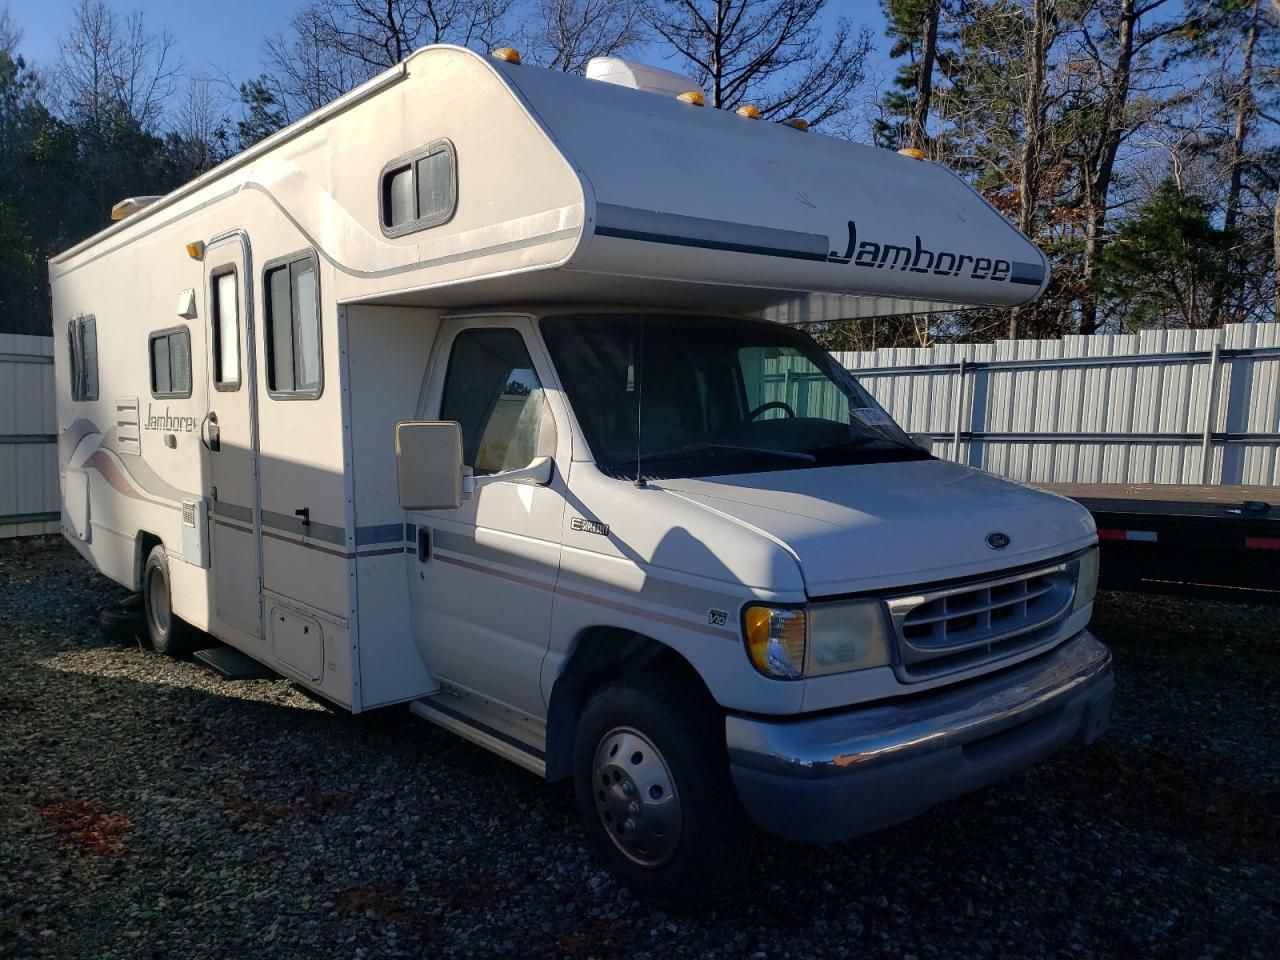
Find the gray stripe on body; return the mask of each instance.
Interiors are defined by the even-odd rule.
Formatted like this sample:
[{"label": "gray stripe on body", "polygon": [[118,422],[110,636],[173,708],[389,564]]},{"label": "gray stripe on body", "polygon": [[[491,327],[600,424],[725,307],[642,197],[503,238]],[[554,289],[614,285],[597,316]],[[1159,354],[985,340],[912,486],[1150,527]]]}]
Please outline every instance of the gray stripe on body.
[{"label": "gray stripe on body", "polygon": [[545,577],[554,582],[557,572],[557,567],[493,547],[477,543],[474,539],[458,533],[432,528],[431,535],[432,550],[441,549],[473,559],[520,569],[530,573]]},{"label": "gray stripe on body", "polygon": [[[304,539],[321,541],[346,547],[346,528],[314,521],[305,526],[299,517],[262,510],[261,514],[263,527],[279,532],[289,533]],[[252,524],[252,508],[224,501],[211,501],[212,509],[215,515],[247,524]]]},{"label": "gray stripe on body", "polygon": [[224,517],[248,524],[252,524],[252,512],[250,508],[223,501],[213,500],[210,505],[214,516]]},{"label": "gray stripe on body", "polygon": [[1043,264],[1018,261],[1012,261],[1010,283],[1039,286],[1045,278],[1045,268]]},{"label": "gray stripe on body", "polygon": [[316,521],[304,525],[300,517],[262,510],[261,514],[264,527],[270,527],[276,530],[289,533],[308,539],[317,540],[346,547],[346,532],[345,528]]},{"label": "gray stripe on body", "polygon": [[629,591],[621,587],[603,584],[584,575],[561,568],[558,587],[597,592],[603,590],[628,594],[635,600],[697,617],[704,624],[711,608],[728,613],[730,622],[734,622],[743,599],[732,595],[722,594],[656,577],[650,570],[644,570],[644,581],[639,591]]},{"label": "gray stripe on body", "polygon": [[805,254],[826,261],[830,244],[829,236],[727,221],[653,211],[605,203],[596,206],[597,229],[614,230],[716,244],[773,249]]}]

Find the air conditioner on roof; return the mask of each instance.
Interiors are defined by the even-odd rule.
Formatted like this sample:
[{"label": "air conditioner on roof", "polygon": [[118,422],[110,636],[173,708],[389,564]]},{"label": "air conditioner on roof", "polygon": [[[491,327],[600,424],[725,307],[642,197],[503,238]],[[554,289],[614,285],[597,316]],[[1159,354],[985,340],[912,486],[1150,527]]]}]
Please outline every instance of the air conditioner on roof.
[{"label": "air conditioner on roof", "polygon": [[619,57],[603,56],[592,58],[587,64],[585,74],[587,78],[615,84],[633,89],[670,96],[700,89],[699,85],[689,78],[674,71],[629,61]]}]

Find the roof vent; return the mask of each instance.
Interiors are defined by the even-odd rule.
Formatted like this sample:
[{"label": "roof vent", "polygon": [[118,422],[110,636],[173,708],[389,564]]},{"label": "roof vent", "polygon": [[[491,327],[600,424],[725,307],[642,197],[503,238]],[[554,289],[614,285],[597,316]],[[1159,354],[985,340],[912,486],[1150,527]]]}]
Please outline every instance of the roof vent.
[{"label": "roof vent", "polygon": [[698,89],[698,83],[676,72],[626,60],[619,57],[603,56],[593,58],[587,63],[585,74],[587,78],[638,90],[675,97],[687,91]]},{"label": "roof vent", "polygon": [[124,219],[162,198],[161,196],[142,196],[123,199],[111,208],[111,220],[116,221]]}]

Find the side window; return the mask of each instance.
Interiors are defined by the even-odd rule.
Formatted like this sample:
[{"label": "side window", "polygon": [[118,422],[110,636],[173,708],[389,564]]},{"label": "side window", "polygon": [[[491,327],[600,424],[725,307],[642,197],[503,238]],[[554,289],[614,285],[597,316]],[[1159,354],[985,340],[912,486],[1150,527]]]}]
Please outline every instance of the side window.
[{"label": "side window", "polygon": [[150,380],[152,396],[156,398],[187,398],[191,396],[192,386],[190,343],[190,335],[186,326],[152,333],[149,338]]},{"label": "side window", "polygon": [[418,151],[392,162],[382,172],[379,188],[381,226],[386,235],[395,237],[443,223],[452,217],[456,207],[457,194],[456,175],[456,158],[452,144],[446,140],[439,140]]},{"label": "side window", "polygon": [[211,289],[212,305],[211,313],[213,329],[212,344],[213,376],[215,389],[236,391],[240,385],[240,368],[238,279],[234,270],[214,276]]},{"label": "side window", "polygon": [[315,256],[308,255],[268,268],[264,274],[264,289],[266,321],[266,376],[269,394],[280,399],[314,399],[320,396],[323,388],[323,377],[318,272]]},{"label": "side window", "polygon": [[523,468],[539,456],[551,453],[547,448],[553,444],[553,430],[543,424],[547,416],[542,388],[521,334],[514,329],[481,329],[464,331],[455,338],[446,375],[440,419],[457,421],[462,425],[464,462],[479,475]]},{"label": "side window", "polygon": [[96,319],[92,316],[83,316],[72,319],[68,325],[68,342],[70,361],[72,401],[88,401],[97,400],[99,395],[96,329]]}]

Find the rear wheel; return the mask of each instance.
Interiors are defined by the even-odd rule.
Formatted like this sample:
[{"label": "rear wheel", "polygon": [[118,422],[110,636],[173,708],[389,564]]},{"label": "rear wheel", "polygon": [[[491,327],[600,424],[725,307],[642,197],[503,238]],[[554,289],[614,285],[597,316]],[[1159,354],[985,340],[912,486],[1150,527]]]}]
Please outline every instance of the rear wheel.
[{"label": "rear wheel", "polygon": [[577,808],[596,858],[640,898],[667,906],[686,908],[732,887],[749,859],[751,832],[733,786],[723,741],[723,717],[698,683],[684,675],[655,673],[614,681],[595,694],[582,712],[575,741],[574,774]]},{"label": "rear wheel", "polygon": [[169,573],[165,551],[163,545],[157,545],[151,550],[144,568],[142,590],[147,635],[152,648],[161,653],[174,657],[183,656],[195,648],[196,630],[173,613]]}]

